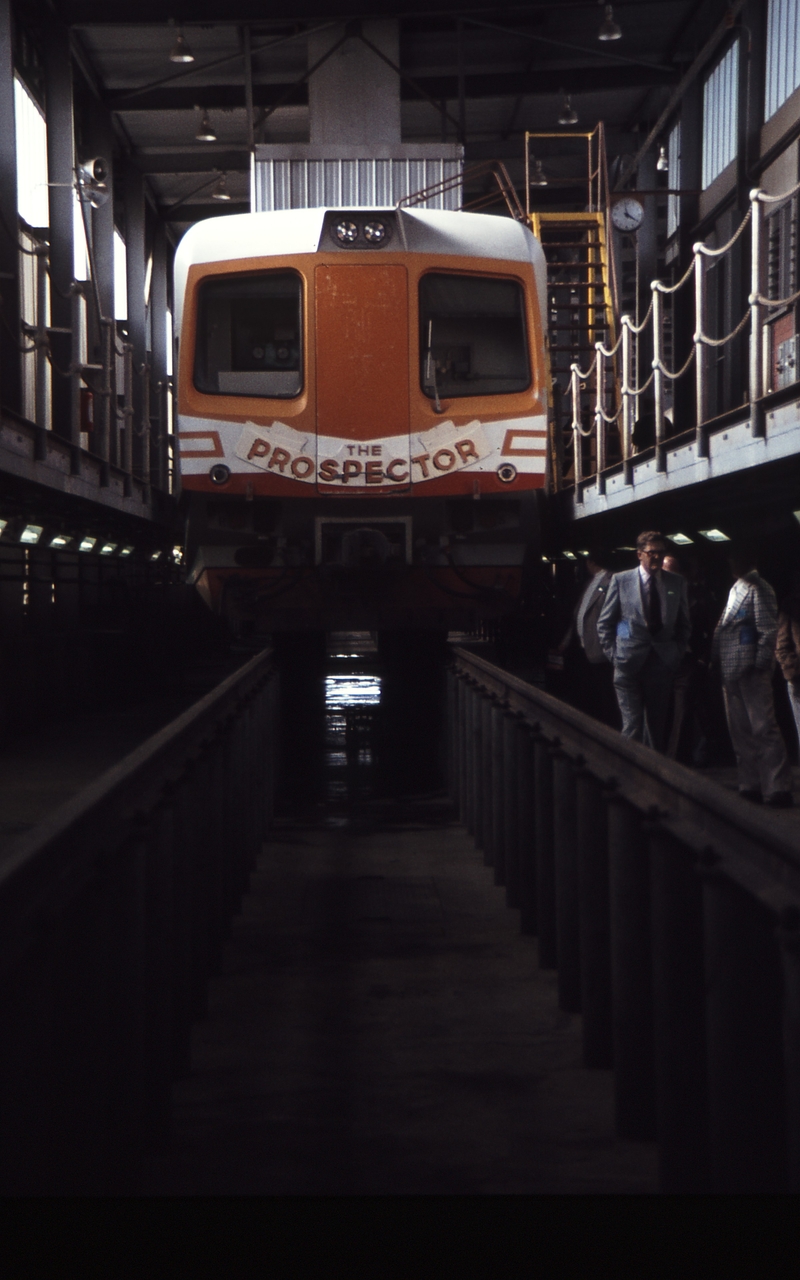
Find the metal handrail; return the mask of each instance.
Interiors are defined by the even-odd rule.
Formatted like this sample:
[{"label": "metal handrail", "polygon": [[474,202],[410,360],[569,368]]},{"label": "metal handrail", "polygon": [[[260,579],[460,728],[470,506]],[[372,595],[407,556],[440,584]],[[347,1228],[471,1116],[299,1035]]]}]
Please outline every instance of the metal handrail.
[{"label": "metal handrail", "polygon": [[458,812],[507,895],[508,905],[520,910],[523,931],[538,935],[539,965],[558,969],[559,1005],[566,1012],[583,1014],[584,1065],[614,1068],[616,1133],[622,1137],[658,1141],[661,1191],[774,1191],[800,1188],[800,853],[790,825],[778,814],[758,810],[716,782],[638,744],[466,649],[455,647],[449,681],[449,782]]},{"label": "metal handrail", "polygon": [[[263,651],[7,849],[0,864],[0,968],[5,997],[0,1004],[0,1109],[15,1122],[0,1127],[0,1186],[6,1191],[93,1192],[106,1186],[136,1190],[144,1156],[162,1142],[168,1129],[171,1081],[188,1070],[190,1023],[203,1012],[208,977],[218,968],[220,948],[271,817],[276,675],[269,650]],[[73,1131],[69,1110],[75,1109],[89,1133]],[[69,1057],[76,1052],[86,1064],[85,1081]],[[15,1020],[15,1007],[25,1006],[25,1019]],[[27,1076],[37,1081],[32,1095]]]}]

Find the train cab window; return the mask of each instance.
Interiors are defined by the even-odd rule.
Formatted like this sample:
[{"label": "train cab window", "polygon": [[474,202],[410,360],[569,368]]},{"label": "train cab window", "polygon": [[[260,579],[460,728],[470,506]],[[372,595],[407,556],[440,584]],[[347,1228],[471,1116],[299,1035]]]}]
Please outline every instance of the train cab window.
[{"label": "train cab window", "polygon": [[200,284],[194,378],[198,391],[214,394],[287,398],[297,396],[302,388],[301,310],[301,279],[293,271],[275,271],[255,275],[212,279]]},{"label": "train cab window", "polygon": [[420,323],[421,385],[426,395],[452,397],[514,393],[525,390],[531,382],[522,286],[515,280],[431,273],[423,276],[420,282]]}]

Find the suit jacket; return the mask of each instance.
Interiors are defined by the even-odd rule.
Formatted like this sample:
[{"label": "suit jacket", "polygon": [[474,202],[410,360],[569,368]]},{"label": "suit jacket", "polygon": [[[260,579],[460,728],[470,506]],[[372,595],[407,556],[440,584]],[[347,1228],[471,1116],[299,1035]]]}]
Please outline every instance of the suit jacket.
[{"label": "suit jacket", "polygon": [[643,666],[651,651],[655,652],[671,670],[676,671],[688,647],[691,630],[686,580],[680,575],[661,570],[665,601],[662,605],[662,628],[653,636],[649,632],[643,606],[639,572],[638,568],[613,575],[606,594],[606,601],[598,620],[597,630],[600,643],[609,661],[613,662],[616,669],[633,675]]},{"label": "suit jacket", "polygon": [[[605,663],[607,659],[599,640],[597,629],[597,623],[605,601],[607,591],[612,575],[610,571],[606,571],[594,581],[583,615],[582,636],[581,642],[588,661],[593,664]],[[574,615],[574,624],[577,633],[578,627],[578,617],[584,602],[585,589],[577,604]]]},{"label": "suit jacket", "polygon": [[750,669],[771,671],[774,665],[778,623],[778,614],[776,598],[772,587],[754,570],[737,580],[730,592],[727,603],[714,634],[712,655],[720,662],[723,683],[729,683],[738,679]]}]

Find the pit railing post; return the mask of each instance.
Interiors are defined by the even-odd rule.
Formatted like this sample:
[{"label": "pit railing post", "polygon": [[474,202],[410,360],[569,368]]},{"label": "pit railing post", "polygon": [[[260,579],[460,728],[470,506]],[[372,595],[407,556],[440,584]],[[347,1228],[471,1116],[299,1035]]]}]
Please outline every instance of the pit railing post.
[{"label": "pit railing post", "polygon": [[553,833],[555,876],[556,931],[557,942],[559,1007],[566,1012],[579,1012],[581,1007],[580,974],[580,945],[575,771],[572,759],[562,749],[553,752]]},{"label": "pit railing post", "polygon": [[584,1065],[593,1068],[610,1068],[613,1064],[610,951],[607,815],[602,783],[585,767],[576,772],[576,831],[580,935],[580,979]]}]

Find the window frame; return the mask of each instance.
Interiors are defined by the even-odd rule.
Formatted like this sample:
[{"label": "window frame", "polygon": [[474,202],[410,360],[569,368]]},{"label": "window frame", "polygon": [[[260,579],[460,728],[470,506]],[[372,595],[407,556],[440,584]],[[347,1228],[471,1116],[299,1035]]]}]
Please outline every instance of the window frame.
[{"label": "window frame", "polygon": [[461,394],[440,389],[439,394],[448,400],[460,400],[517,396],[526,395],[536,390],[537,384],[536,362],[531,345],[531,326],[528,312],[529,292],[525,280],[516,275],[502,273],[473,271],[455,268],[448,268],[438,263],[419,274],[417,285],[417,328],[419,345],[418,362],[418,389],[428,402],[435,398],[429,393],[424,382],[424,364],[427,347],[423,330],[422,299],[423,281],[432,276],[441,276],[453,278],[510,282],[516,286],[521,295],[520,315],[523,327],[523,345],[527,363],[527,381],[525,386],[509,391],[494,391],[475,389]]},{"label": "window frame", "polygon": [[[305,322],[306,300],[306,279],[301,271],[288,265],[277,267],[268,267],[256,270],[216,272],[203,276],[197,283],[194,290],[194,348],[191,361],[191,385],[195,394],[215,398],[234,398],[239,400],[280,401],[285,404],[300,399],[306,390],[306,329]],[[243,392],[212,390],[198,385],[197,378],[199,342],[201,331],[204,286],[227,282],[262,278],[273,275],[293,276],[298,284],[298,312],[299,368],[300,384],[298,390],[289,394],[260,394],[249,391]]]}]

